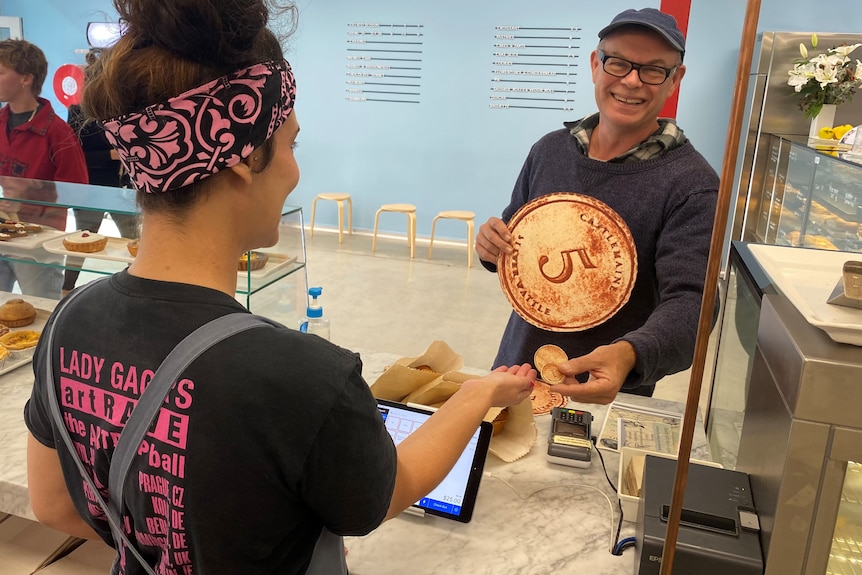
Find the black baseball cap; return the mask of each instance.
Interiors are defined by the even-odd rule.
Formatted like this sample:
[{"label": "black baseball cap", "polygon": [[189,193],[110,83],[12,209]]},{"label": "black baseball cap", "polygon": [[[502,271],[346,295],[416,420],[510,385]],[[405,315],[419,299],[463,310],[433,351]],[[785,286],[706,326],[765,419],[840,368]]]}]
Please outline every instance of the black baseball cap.
[{"label": "black baseball cap", "polygon": [[675,18],[654,8],[644,8],[639,10],[631,9],[626,10],[614,17],[610,24],[605,27],[598,33],[598,37],[602,39],[615,30],[624,26],[640,26],[648,28],[660,34],[667,42],[684,56],[685,50],[685,37],[679,29]]}]

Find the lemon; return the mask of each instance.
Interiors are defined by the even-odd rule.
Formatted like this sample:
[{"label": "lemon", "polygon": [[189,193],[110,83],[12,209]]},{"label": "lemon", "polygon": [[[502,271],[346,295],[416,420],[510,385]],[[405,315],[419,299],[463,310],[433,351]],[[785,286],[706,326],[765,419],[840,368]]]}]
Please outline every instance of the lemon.
[{"label": "lemon", "polygon": [[847,132],[848,132],[854,127],[848,124],[844,125],[838,126],[833,128],[833,138],[837,140],[841,140]]},{"label": "lemon", "polygon": [[821,127],[818,133],[818,137],[822,139],[832,139],[834,135],[833,128],[831,127]]}]

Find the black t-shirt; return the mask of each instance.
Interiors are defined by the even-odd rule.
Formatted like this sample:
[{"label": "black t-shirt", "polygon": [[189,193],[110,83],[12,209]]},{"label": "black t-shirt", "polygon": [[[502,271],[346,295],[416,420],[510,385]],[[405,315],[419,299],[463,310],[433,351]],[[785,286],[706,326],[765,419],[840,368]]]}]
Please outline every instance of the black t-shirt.
[{"label": "black t-shirt", "polygon": [[[323,527],[339,535],[365,535],[385,518],[395,481],[396,453],[362,374],[359,356],[319,338],[288,329],[265,327],[246,331],[217,344],[192,364],[168,395],[130,468],[125,485],[124,521],[145,558],[163,574],[288,574],[305,572],[315,542]],[[55,335],[54,363],[55,385],[68,428],[87,469],[94,471],[98,485],[107,485],[108,471],[116,440],[136,400],[166,355],[190,332],[213,318],[244,309],[233,298],[209,288],[141,279],[122,272],[79,297],[65,310]],[[58,449],[67,485],[79,513],[110,543],[110,530],[52,423],[42,374],[48,351],[41,342],[34,358],[36,385],[24,412],[28,428],[39,442]],[[127,575],[143,573],[130,556]]]}]

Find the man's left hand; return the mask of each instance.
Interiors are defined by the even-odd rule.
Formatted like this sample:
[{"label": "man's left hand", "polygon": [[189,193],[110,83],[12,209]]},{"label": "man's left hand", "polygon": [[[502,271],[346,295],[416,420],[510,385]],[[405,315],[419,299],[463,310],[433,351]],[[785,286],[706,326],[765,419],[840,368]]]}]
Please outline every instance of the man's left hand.
[{"label": "man's left hand", "polygon": [[[588,354],[558,364],[559,371],[567,377],[564,383],[553,386],[553,390],[566,396],[577,402],[590,404],[609,404],[614,400],[630,371],[635,367],[636,355],[634,348],[627,341],[620,341],[612,344],[598,347]],[[582,384],[576,380],[575,376],[584,373],[589,373],[589,380]]]}]

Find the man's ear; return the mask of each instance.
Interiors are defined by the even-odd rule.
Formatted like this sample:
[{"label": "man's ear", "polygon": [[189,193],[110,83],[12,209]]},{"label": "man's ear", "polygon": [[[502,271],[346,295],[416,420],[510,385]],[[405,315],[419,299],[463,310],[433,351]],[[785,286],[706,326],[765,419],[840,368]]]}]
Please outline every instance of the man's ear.
[{"label": "man's ear", "polygon": [[248,162],[250,162],[250,158],[246,158],[230,168],[231,171],[242,180],[245,184],[250,185],[252,184],[253,174],[251,167]]}]

